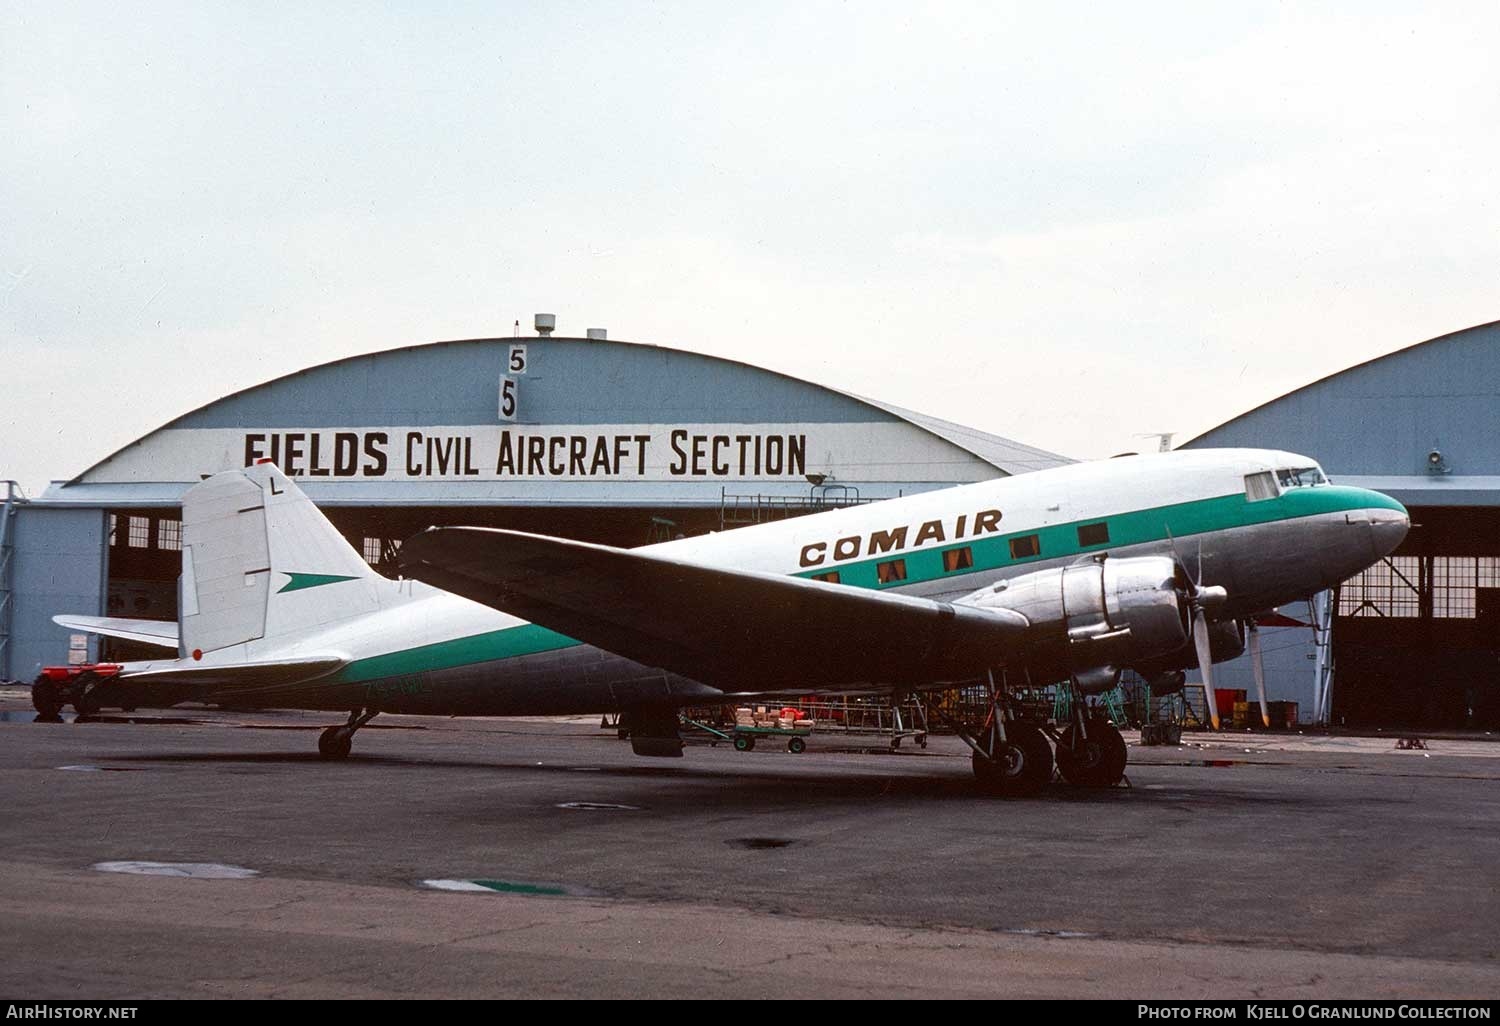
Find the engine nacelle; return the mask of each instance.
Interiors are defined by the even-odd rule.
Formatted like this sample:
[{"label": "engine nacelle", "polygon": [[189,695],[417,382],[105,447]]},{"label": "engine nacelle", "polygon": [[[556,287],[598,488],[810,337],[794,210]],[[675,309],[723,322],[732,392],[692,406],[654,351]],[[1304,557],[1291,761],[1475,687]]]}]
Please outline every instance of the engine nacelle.
[{"label": "engine nacelle", "polygon": [[[1246,650],[1245,626],[1241,620],[1226,620],[1209,623],[1210,658],[1214,664],[1238,658]],[[1195,647],[1190,643],[1180,649],[1162,656],[1137,662],[1133,667],[1144,676],[1149,678],[1159,673],[1198,667],[1198,657]]]},{"label": "engine nacelle", "polygon": [[1138,557],[1095,561],[1039,571],[1000,582],[965,601],[982,608],[1004,608],[1024,615],[1032,625],[1027,666],[1039,683],[1071,677],[1086,694],[1098,694],[1116,686],[1121,668],[1167,658],[1191,643],[1187,600],[1179,586],[1176,563],[1168,557]]}]

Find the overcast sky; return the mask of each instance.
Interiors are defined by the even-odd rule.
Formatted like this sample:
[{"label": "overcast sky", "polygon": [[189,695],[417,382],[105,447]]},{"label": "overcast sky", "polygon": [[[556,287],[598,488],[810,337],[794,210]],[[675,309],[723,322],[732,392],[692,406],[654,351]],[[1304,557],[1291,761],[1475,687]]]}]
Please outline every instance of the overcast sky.
[{"label": "overcast sky", "polygon": [[234,390],[328,359],[439,339],[502,335],[538,310],[557,313],[560,335],[606,326],[611,336],[741,359],[1084,458],[1154,445],[1136,432],[1196,433],[1325,374],[1436,335],[1500,317],[1500,3],[1201,4],[633,3],[435,5],[0,4],[0,478],[19,478],[33,495],[173,417]]}]

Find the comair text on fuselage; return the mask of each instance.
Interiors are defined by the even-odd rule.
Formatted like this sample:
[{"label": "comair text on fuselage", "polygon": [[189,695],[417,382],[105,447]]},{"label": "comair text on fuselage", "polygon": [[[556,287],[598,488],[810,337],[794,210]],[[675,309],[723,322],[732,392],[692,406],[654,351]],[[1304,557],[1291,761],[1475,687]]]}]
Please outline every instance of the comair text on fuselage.
[{"label": "comair text on fuselage", "polygon": [[817,567],[829,561],[841,562],[858,558],[863,555],[878,555],[932,543],[942,543],[998,533],[1002,512],[996,509],[984,509],[971,514],[961,514],[954,518],[939,518],[916,524],[842,537],[829,541],[812,542],[802,546],[799,557],[800,567]]}]

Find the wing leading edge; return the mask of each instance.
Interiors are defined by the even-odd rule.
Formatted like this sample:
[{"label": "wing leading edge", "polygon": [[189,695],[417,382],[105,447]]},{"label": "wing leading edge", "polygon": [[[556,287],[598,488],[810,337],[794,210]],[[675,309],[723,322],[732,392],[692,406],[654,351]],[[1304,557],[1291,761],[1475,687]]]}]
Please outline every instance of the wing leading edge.
[{"label": "wing leading edge", "polygon": [[651,554],[507,530],[433,527],[405,542],[400,555],[407,575],[642,663],[669,670],[724,690],[759,691],[868,685],[919,685],[968,679],[1009,660],[1021,647],[1029,621],[1018,613],[982,609],[771,574],[703,566]]}]

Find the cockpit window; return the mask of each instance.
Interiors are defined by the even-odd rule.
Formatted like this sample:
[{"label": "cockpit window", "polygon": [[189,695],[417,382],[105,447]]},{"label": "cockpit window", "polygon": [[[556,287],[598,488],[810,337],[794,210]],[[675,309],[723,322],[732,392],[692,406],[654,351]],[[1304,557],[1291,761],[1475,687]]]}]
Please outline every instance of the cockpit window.
[{"label": "cockpit window", "polygon": [[1277,471],[1277,477],[1282,488],[1305,487],[1326,484],[1327,480],[1317,467],[1305,467],[1303,468],[1282,468]]},{"label": "cockpit window", "polygon": [[1279,494],[1274,475],[1269,471],[1245,475],[1245,489],[1247,500],[1252,502],[1275,498]]}]

